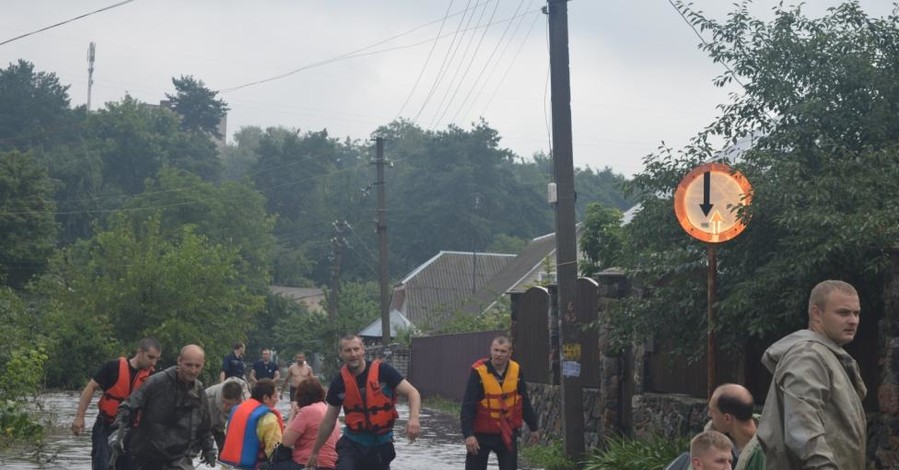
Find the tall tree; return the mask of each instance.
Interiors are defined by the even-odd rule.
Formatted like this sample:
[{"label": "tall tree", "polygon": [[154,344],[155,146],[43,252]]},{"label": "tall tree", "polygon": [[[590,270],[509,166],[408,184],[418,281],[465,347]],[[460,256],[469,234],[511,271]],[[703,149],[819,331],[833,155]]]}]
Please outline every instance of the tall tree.
[{"label": "tall tree", "polygon": [[199,133],[205,133],[219,138],[223,137],[219,131],[219,124],[226,115],[229,108],[225,102],[217,97],[218,92],[211,90],[205,86],[204,82],[189,75],[183,75],[179,78],[172,78],[172,82],[176,90],[175,94],[166,94],[167,99],[171,102],[171,107],[181,118],[181,129],[188,132]]},{"label": "tall tree", "polygon": [[31,154],[24,154],[14,150],[9,152],[0,152],[0,278],[8,285],[20,289],[36,274],[42,271],[55,245],[56,227],[54,220],[55,205],[52,199],[53,188],[44,168],[37,164]]},{"label": "tall tree", "polygon": [[771,21],[752,18],[744,1],[723,23],[707,18],[682,3],[677,4],[691,22],[713,39],[702,47],[714,61],[728,64],[730,71],[715,80],[720,86],[738,79],[746,90],[721,107],[722,115],[680,152],[668,150],[647,157],[644,171],[635,177],[633,188],[643,208],[628,227],[632,258],[628,265],[643,291],[643,298],[627,303],[617,319],[641,332],[682,338],[687,349],[703,340],[705,303],[705,249],[681,232],[671,210],[672,191],[680,179],[697,164],[713,158],[713,138],[752,139],[753,146],[732,163],[754,184],[752,205],[740,211],[749,223],[747,231],[718,250],[717,312],[722,344],[740,345],[747,334],[764,339],[800,326],[809,288],[822,278],[838,277],[858,285],[864,303],[876,309],[899,231],[899,117],[899,17],[871,18],[854,2],[843,3],[818,19],[807,18],[799,7],[775,7]]},{"label": "tall tree", "polygon": [[[166,345],[201,344],[207,349],[207,368],[214,372],[220,364],[219,360],[263,308],[265,296],[251,292],[238,276],[238,249],[213,243],[188,226],[174,239],[163,235],[159,218],[155,215],[134,226],[126,217],[115,217],[110,230],[98,233],[93,239],[80,242],[65,250],[54,260],[52,272],[44,278],[37,288],[46,305],[43,325],[56,331],[55,347],[51,350],[50,384],[70,385],[72,381],[83,383],[86,377],[71,377],[73,373],[84,374],[97,364],[86,362],[110,344],[129,349],[143,336],[154,336]],[[172,363],[178,352],[172,347],[163,351],[165,363]],[[71,351],[77,351],[81,354],[74,358]]]},{"label": "tall tree", "polygon": [[33,64],[23,60],[19,61],[0,71],[0,150],[18,149],[25,152],[72,136],[75,129],[75,123],[69,105],[68,86],[61,85],[57,76],[53,73],[35,72]]}]

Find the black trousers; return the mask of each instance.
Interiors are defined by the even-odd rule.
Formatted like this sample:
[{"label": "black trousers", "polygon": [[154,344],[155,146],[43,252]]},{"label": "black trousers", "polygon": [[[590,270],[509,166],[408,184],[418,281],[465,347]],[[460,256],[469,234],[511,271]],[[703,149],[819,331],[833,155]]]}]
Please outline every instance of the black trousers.
[{"label": "black trousers", "polygon": [[390,470],[390,462],[394,459],[396,455],[393,443],[389,442],[381,445],[370,447],[364,446],[353,441],[345,436],[341,436],[335,447],[338,455],[336,470]]},{"label": "black trousers", "polygon": [[512,450],[508,449],[503,442],[500,434],[493,434],[475,433],[474,435],[478,442],[480,448],[477,454],[466,454],[465,470],[486,470],[490,452],[494,452],[497,456],[498,464],[500,470],[517,470],[517,437],[518,433],[513,434],[512,445]]}]

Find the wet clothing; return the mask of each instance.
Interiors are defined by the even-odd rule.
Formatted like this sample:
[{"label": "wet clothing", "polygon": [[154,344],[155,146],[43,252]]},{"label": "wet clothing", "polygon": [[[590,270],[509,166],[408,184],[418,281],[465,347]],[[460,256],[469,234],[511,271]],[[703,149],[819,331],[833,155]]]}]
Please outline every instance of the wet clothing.
[{"label": "wet clothing", "polygon": [[[395,456],[392,428],[381,434],[365,431],[354,431],[345,425],[343,433],[336,446],[338,457],[337,470],[388,470],[391,462]],[[378,377],[379,394],[391,399],[396,395],[396,387],[405,379],[400,373],[390,365],[382,362],[379,366]],[[348,394],[343,374],[334,377],[327,392],[326,401],[330,406],[343,407],[347,411],[344,405]],[[360,393],[368,389],[366,384],[372,363],[366,360],[364,371],[354,377],[356,386]]]},{"label": "wet clothing", "polygon": [[344,382],[345,392],[343,403],[345,422],[347,429],[357,433],[366,432],[381,435],[392,431],[394,422],[398,416],[395,406],[396,396],[382,393],[379,375],[380,368],[383,363],[379,360],[374,360],[368,368],[368,376],[363,387],[357,385],[355,378],[345,365],[340,370]]},{"label": "wet clothing", "polygon": [[96,381],[104,392],[97,404],[101,414],[109,423],[114,420],[120,403],[143,384],[153,371],[153,369],[138,370],[132,367],[128,358],[121,357],[117,360],[108,362],[97,374],[104,382]]},{"label": "wet clothing", "polygon": [[[463,438],[474,436],[478,441],[480,451],[476,454],[466,454],[466,470],[479,470],[486,469],[489,452],[496,452],[500,470],[517,469],[517,440],[522,422],[526,423],[531,431],[536,431],[538,427],[538,419],[528,397],[525,381],[520,366],[514,361],[510,361],[503,374],[498,373],[489,359],[482,359],[472,365],[461,406],[460,417]],[[499,417],[505,413],[513,419],[503,424],[498,424]],[[486,426],[485,420],[492,420],[496,422],[495,426]],[[488,392],[494,399],[487,399]],[[510,429],[502,430],[508,424]],[[503,432],[508,433],[504,439]],[[504,413],[503,407],[508,408]]]},{"label": "wet clothing", "polygon": [[276,373],[279,369],[277,365],[274,361],[270,361],[267,363],[260,359],[253,364],[253,370],[255,373],[255,380],[268,379],[274,379]]},{"label": "wet clothing", "polygon": [[199,380],[187,385],[177,377],[177,366],[173,366],[153,376],[120,405],[116,421],[123,435],[126,453],[139,468],[174,469],[190,465],[194,449],[200,448],[204,453],[213,451],[213,442],[207,397]]},{"label": "wet clothing", "polygon": [[[122,357],[107,362],[96,372],[92,378],[100,387],[104,394],[98,403],[99,412],[92,430],[92,448],[91,453],[93,470],[107,470],[109,466],[110,450],[108,440],[112,430],[112,426],[120,401],[106,395],[111,389],[116,388],[116,397],[126,398],[134,388],[141,386],[153,369],[144,372],[130,366],[130,361],[126,358]],[[116,464],[116,468],[125,468],[126,458],[120,457]],[[121,373],[127,369],[127,377]],[[127,392],[121,393],[127,388]]]},{"label": "wet clothing", "polygon": [[234,467],[245,469],[255,469],[259,463],[267,461],[270,454],[281,440],[282,436],[283,422],[279,412],[254,399],[250,398],[237,407],[233,408],[229,419],[223,448],[221,453],[220,460]]},{"label": "wet clothing", "polygon": [[734,462],[733,470],[765,470],[766,466],[766,462],[764,452],[758,442],[757,437],[753,436],[747,444],[741,451],[739,457]]},{"label": "wet clothing", "polygon": [[794,468],[865,469],[866,421],[862,401],[867,392],[855,360],[840,346],[825,336],[806,329],[795,332],[780,340],[767,349],[761,361],[774,374],[756,436],[764,450],[768,467],[780,469]]},{"label": "wet clothing", "polygon": [[[296,415],[287,426],[288,429],[298,434],[296,441],[292,443],[293,450],[292,455],[293,461],[304,465],[309,459],[317,437],[319,426],[327,410],[327,405],[323,402],[317,402],[300,408]],[[339,430],[335,427],[331,434],[319,451],[317,463],[319,468],[335,468],[337,459],[336,444],[340,436]]]},{"label": "wet clothing", "polygon": [[224,372],[226,378],[234,377],[245,378],[245,364],[242,358],[237,356],[233,351],[231,354],[225,356],[222,363],[222,372]]},{"label": "wet clothing", "polygon": [[242,399],[246,401],[250,396],[247,384],[242,378],[236,377],[231,377],[220,383],[209,387],[205,391],[207,398],[213,435],[216,443],[217,448],[221,451],[224,441],[226,425],[228,417],[223,410],[223,402],[222,389],[224,384],[228,382],[236,382],[240,384],[242,389]]}]

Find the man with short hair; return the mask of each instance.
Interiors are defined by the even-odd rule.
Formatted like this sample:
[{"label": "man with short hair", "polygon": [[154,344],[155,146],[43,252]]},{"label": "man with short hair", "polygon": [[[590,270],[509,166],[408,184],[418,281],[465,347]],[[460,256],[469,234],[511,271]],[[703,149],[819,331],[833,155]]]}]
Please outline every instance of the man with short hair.
[{"label": "man with short hair", "polygon": [[192,461],[193,449],[201,448],[202,462],[211,467],[215,465],[216,456],[213,442],[207,397],[198,378],[205,363],[205,354],[202,348],[196,345],[187,345],[182,348],[176,365],[150,377],[142,387],[120,404],[116,420],[118,430],[113,442],[114,452],[130,456],[136,470],[191,470],[195,468]]},{"label": "man with short hair", "polygon": [[295,391],[301,382],[310,378],[314,377],[313,371],[306,361],[305,355],[302,351],[296,354],[295,363],[288,367],[285,379],[289,389],[289,398],[291,405],[291,416],[296,412],[296,404]]},{"label": "man with short hair", "polygon": [[753,415],[754,407],[754,400],[747,388],[737,384],[723,384],[715,389],[709,402],[709,416],[712,422],[713,429],[726,434],[732,439],[735,453],[739,456],[733,470],[765,470],[765,457],[756,437],[756,422]]},{"label": "man with short hair", "polygon": [[222,382],[226,379],[232,377],[238,377],[245,380],[245,364],[243,361],[243,357],[245,350],[245,344],[239,341],[234,343],[231,354],[225,356],[222,363],[222,369],[219,376],[219,382]]},{"label": "man with short hair", "polygon": [[262,358],[258,360],[253,364],[251,372],[250,382],[253,383],[258,380],[263,379],[270,379],[277,381],[280,377],[280,373],[278,365],[274,362],[271,359],[272,354],[270,349],[266,348],[262,350]]},{"label": "man with short hair", "polygon": [[240,404],[250,396],[247,384],[244,380],[238,377],[230,377],[223,382],[208,387],[205,392],[207,396],[213,436],[220,454],[223,447],[227,420],[232,408]]},{"label": "man with short hair", "polygon": [[420,434],[419,412],[421,400],[419,392],[392,366],[379,360],[369,361],[365,360],[365,349],[361,338],[355,335],[346,335],[340,341],[340,356],[344,363],[339,375],[332,380],[326,396],[327,410],[319,426],[318,434],[305,468],[316,468],[320,449],[331,435],[342,406],[345,414],[344,433],[337,443],[336,450],[338,455],[337,470],[389,470],[391,462],[396,456],[393,441],[393,423],[398,416],[395,406],[397,394],[403,395],[408,399],[409,415],[406,427],[406,436],[413,442]]},{"label": "man with short hair", "polygon": [[465,470],[486,470],[490,451],[496,454],[500,470],[517,470],[517,441],[523,423],[527,424],[531,432],[530,438],[534,443],[539,439],[538,422],[536,414],[529,400],[525,381],[519,364],[511,359],[512,349],[511,341],[505,336],[497,336],[491,342],[490,357],[478,360],[472,365],[462,403],[460,415],[461,426],[467,452]]},{"label": "man with short hair", "polygon": [[223,447],[221,451],[221,461],[233,467],[245,469],[256,469],[260,463],[268,461],[275,448],[282,440],[284,424],[281,414],[275,407],[279,399],[280,392],[272,379],[261,379],[253,385],[250,398],[234,408],[229,418]]},{"label": "man with short hair", "polygon": [[[98,403],[99,412],[92,430],[92,448],[91,453],[93,470],[105,470],[110,468],[110,451],[108,441],[112,425],[118,410],[119,404],[141,386],[151,375],[161,354],[161,347],[158,341],[152,338],[144,338],[138,343],[135,355],[129,359],[122,357],[106,362],[88,382],[81,394],[75,418],[70,427],[76,436],[85,430],[85,414],[95,392],[100,389],[103,393]],[[124,468],[127,462],[123,459],[116,463],[116,468]]]},{"label": "man with short hair", "polygon": [[839,280],[826,280],[816,285],[811,292],[808,305],[808,329],[800,330],[781,339],[765,351],[762,361],[773,376],[757,432],[758,440],[764,449],[768,468],[817,468],[864,469],[866,464],[866,418],[862,402],[867,391],[856,362],[842,347],[853,340],[858,330],[861,309],[858,293],[852,285]]},{"label": "man with short hair", "polygon": [[723,434],[717,431],[709,430],[698,434],[691,440],[690,449],[690,456],[692,465],[695,470],[732,470],[732,444],[729,438]]}]

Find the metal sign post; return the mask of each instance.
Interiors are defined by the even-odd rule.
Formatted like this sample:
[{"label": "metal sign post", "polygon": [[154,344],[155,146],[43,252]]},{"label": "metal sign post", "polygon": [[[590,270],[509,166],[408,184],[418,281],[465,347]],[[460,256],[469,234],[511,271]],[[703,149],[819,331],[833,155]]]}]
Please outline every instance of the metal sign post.
[{"label": "metal sign post", "polygon": [[746,226],[736,213],[736,207],[749,205],[751,196],[751,186],[746,178],[728,165],[721,163],[708,163],[695,168],[685,176],[675,191],[674,206],[676,216],[683,229],[691,236],[706,243],[708,256],[707,329],[707,390],[709,398],[717,384],[717,348],[715,330],[714,302],[716,289],[717,263],[716,245],[733,239],[745,230]]}]

